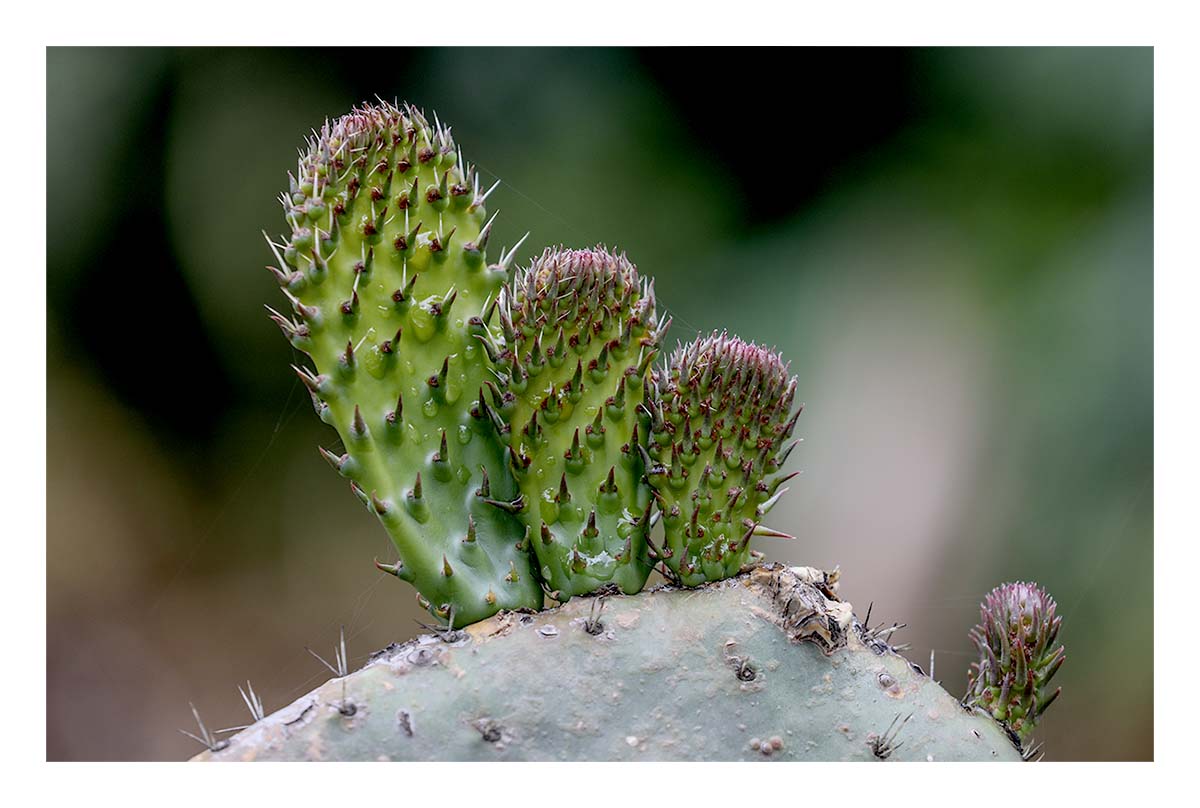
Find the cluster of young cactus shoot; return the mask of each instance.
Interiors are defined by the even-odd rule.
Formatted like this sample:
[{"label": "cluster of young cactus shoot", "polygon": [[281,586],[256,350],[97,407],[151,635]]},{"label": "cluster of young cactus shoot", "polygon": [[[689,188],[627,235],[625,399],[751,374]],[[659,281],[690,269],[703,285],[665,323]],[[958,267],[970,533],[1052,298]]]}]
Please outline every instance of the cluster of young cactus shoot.
[{"label": "cluster of young cactus shoot", "polygon": [[[773,533],[761,521],[783,492],[774,477],[793,448],[795,382],[779,354],[719,333],[680,347],[664,365],[659,359],[666,322],[656,310],[654,287],[625,256],[605,249],[548,249],[524,268],[513,268],[514,250],[489,263],[485,255],[492,227],[475,171],[461,158],[448,129],[409,106],[365,106],[322,128],[309,142],[283,203],[291,230],[272,269],[291,304],[292,316],[271,312],[293,345],[311,357],[316,371],[296,367],[321,418],[339,431],[343,451],[320,451],[391,534],[400,558],[379,567],[415,585],[425,609],[460,626],[509,608],[542,608],[545,594],[558,601],[612,587],[630,595],[641,590],[656,565],[671,579],[690,587],[738,573],[750,558],[749,542],[754,533]],[[666,529],[661,546],[651,538],[651,526],[661,519]]]},{"label": "cluster of young cactus shoot", "polygon": [[[605,249],[547,249],[527,267],[514,267],[516,248],[487,261],[492,225],[476,171],[464,161],[447,127],[412,107],[381,102],[357,108],[313,133],[282,200],[290,233],[272,246],[277,263],[270,267],[290,305],[290,313],[270,312],[292,345],[310,357],[316,369],[294,366],[321,419],[338,431],[341,450],[319,449],[367,510],[378,517],[398,550],[398,558],[376,566],[416,587],[420,604],[454,629],[507,609],[542,609],[547,595],[557,601],[600,591],[639,592],[655,568],[674,584],[691,587],[736,575],[759,555],[749,547],[753,535],[787,536],[762,522],[786,490],[782,468],[796,446],[796,383],[779,353],[719,332],[680,346],[664,359],[661,345],[670,322],[657,312],[653,285],[624,255]],[[1026,588],[996,596],[976,642],[989,651],[973,676],[971,699],[1028,727],[1052,699],[1034,693],[1063,659],[1051,653],[1053,602]],[[1019,616],[1017,637],[1004,627]]]}]

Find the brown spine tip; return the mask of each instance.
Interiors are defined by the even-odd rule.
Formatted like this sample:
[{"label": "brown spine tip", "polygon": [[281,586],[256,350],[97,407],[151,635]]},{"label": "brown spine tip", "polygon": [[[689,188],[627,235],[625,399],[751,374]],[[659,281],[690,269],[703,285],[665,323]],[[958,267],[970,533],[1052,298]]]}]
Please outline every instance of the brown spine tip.
[{"label": "brown spine tip", "polygon": [[367,435],[367,426],[361,412],[359,405],[355,405],[354,412],[351,424],[351,434],[357,439],[364,439]]},{"label": "brown spine tip", "polygon": [[605,494],[615,494],[619,491],[615,479],[615,466],[612,466],[609,471],[606,480],[601,486],[600,491]]},{"label": "brown spine tip", "polygon": [[581,574],[586,571],[587,567],[586,561],[577,549],[572,549],[571,569],[577,574]]},{"label": "brown spine tip", "polygon": [[372,490],[371,497],[371,503],[376,513],[381,516],[385,515],[389,509],[387,504],[383,500],[379,498],[376,492]]},{"label": "brown spine tip", "polygon": [[321,446],[317,446],[321,455],[335,471],[342,472],[342,465],[346,460],[348,456],[344,454],[339,456]]}]

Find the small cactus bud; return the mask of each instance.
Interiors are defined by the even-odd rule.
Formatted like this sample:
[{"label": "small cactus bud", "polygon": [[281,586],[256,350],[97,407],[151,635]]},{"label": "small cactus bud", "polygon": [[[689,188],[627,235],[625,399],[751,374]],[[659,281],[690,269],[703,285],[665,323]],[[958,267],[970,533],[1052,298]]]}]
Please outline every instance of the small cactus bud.
[{"label": "small cactus bud", "polygon": [[981,605],[981,622],[969,633],[980,657],[968,669],[968,690],[964,701],[967,705],[984,709],[1027,744],[1040,717],[1061,692],[1061,687],[1051,689],[1049,683],[1065,660],[1064,646],[1055,644],[1062,619],[1056,615],[1056,602],[1044,589],[1033,583],[1003,584],[988,593]]},{"label": "small cactus bud", "polygon": [[[640,453],[628,449],[638,443],[642,383],[661,338],[648,285],[625,256],[602,249],[576,250],[548,249],[526,269],[518,269],[512,284],[501,293],[497,308],[504,341],[495,368],[506,381],[504,421],[520,488],[530,507],[518,515],[536,532],[558,521],[588,526],[559,532],[551,541],[533,541],[538,567],[550,575],[544,583],[563,600],[614,583],[627,594],[641,590],[651,570],[646,535],[650,526],[639,518],[651,502],[650,487],[645,483]],[[625,380],[633,377],[635,383],[627,394]]]},{"label": "small cactus bud", "polygon": [[787,451],[783,446],[800,412],[790,413],[796,382],[779,354],[727,334],[717,332],[676,349],[666,367],[656,373],[650,401],[644,406],[649,432],[646,449],[647,477],[660,499],[666,533],[662,555],[670,571],[687,587],[736,575],[750,560],[749,538],[753,535],[787,535],[761,526],[761,521],[786,490],[767,478],[770,469],[778,470]]}]

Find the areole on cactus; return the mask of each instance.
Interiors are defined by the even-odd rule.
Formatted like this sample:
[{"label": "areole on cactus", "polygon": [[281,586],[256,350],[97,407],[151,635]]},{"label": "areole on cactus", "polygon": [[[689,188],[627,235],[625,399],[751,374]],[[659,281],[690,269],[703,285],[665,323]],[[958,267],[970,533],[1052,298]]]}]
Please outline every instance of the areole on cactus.
[{"label": "areole on cactus", "polygon": [[[420,603],[450,627],[394,650],[387,663],[402,673],[454,655],[427,654],[430,643],[491,643],[463,654],[459,673],[487,681],[466,696],[472,716],[423,713],[409,702],[457,704],[457,678],[422,674],[397,686],[374,664],[355,674],[339,669],[343,695],[352,680],[388,714],[383,718],[329,703],[345,721],[340,729],[309,712],[326,697],[314,690],[297,718],[267,717],[236,754],[269,756],[342,743],[357,726],[371,731],[325,757],[361,757],[376,744],[401,757],[428,757],[429,751],[396,742],[396,726],[411,739],[414,720],[427,721],[433,738],[461,758],[625,756],[629,736],[614,735],[617,724],[654,728],[647,714],[687,721],[701,709],[713,743],[680,741],[673,729],[660,754],[668,759],[775,755],[820,759],[889,758],[897,749],[898,706],[908,697],[926,713],[913,724],[929,760],[1020,757],[1040,717],[1058,695],[1048,684],[1064,660],[1053,599],[1033,584],[1008,584],[989,593],[972,637],[981,655],[970,671],[968,692],[953,716],[942,709],[952,699],[837,597],[837,574],[758,563],[754,536],[793,537],[763,523],[795,474],[782,471],[795,446],[797,380],[780,354],[723,331],[678,346],[663,366],[654,365],[669,322],[658,314],[653,283],[622,254],[605,249],[547,249],[526,267],[514,268],[515,248],[490,264],[485,253],[492,227],[476,177],[444,126],[409,105],[379,103],[360,107],[321,128],[308,142],[282,201],[290,234],[271,246],[278,263],[270,268],[290,305],[290,313],[269,312],[294,347],[310,356],[316,370],[295,367],[321,419],[337,430],[342,449],[319,451],[388,531],[399,557],[376,566],[416,587]],[[639,712],[592,732],[576,732],[539,707],[550,694],[531,651],[579,622],[587,637],[559,641],[559,659],[619,683],[685,659],[695,684],[731,696],[710,706],[706,695],[636,701]],[[808,739],[803,747],[737,741],[742,710],[765,704],[772,713],[803,698],[808,716],[780,723]],[[858,693],[849,708],[810,680],[831,667],[841,693]],[[546,593],[559,602],[593,595],[592,606],[570,603],[542,613]],[[524,714],[501,727],[491,715],[523,705]],[[669,584],[638,596],[655,568]],[[614,596],[615,628],[605,629],[599,614]],[[601,695],[577,703],[582,728]],[[775,691],[761,695],[763,665]],[[1004,751],[1000,726],[1016,741]],[[861,731],[859,745],[838,745]],[[473,746],[476,729],[489,749]]]}]

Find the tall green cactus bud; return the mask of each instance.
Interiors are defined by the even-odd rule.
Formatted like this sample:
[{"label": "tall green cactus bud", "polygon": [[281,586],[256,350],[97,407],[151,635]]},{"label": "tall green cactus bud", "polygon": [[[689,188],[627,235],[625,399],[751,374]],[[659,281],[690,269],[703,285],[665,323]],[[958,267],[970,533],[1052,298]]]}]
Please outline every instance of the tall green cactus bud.
[{"label": "tall green cactus bud", "polygon": [[311,356],[317,372],[296,368],[321,418],[339,432],[345,453],[321,452],[384,525],[399,552],[399,562],[378,566],[417,587],[423,607],[460,625],[482,619],[503,608],[540,608],[544,600],[523,540],[524,530],[507,508],[518,492],[491,418],[475,404],[490,372],[483,335],[512,256],[491,267],[484,260],[490,228],[474,171],[462,159],[446,126],[430,123],[414,107],[383,104],[361,107],[325,126],[309,140],[283,202],[291,233],[283,245],[273,245],[279,264],[271,269],[291,304],[292,316],[271,313],[293,346]]},{"label": "tall green cactus bud", "polygon": [[980,658],[969,666],[966,704],[987,710],[998,721],[1013,731],[1024,745],[1028,742],[1037,723],[1047,708],[1061,694],[1061,687],[1050,690],[1049,683],[1065,660],[1064,646],[1055,644],[1062,619],[1056,615],[1056,602],[1042,588],[1032,583],[1009,583],[993,589],[981,605],[981,621],[970,633]]},{"label": "tall green cactus bud", "polygon": [[648,478],[658,498],[665,529],[665,544],[657,553],[680,582],[688,587],[733,576],[751,559],[750,540],[753,535],[788,536],[761,525],[764,517],[787,489],[781,486],[795,474],[773,478],[799,441],[789,442],[800,410],[791,415],[796,385],[780,355],[727,334],[714,332],[674,351],[666,369],[658,375],[654,396],[648,407],[652,421],[648,444]]},{"label": "tall green cactus bud", "polygon": [[493,402],[505,421],[516,476],[523,495],[522,518],[545,583],[559,601],[615,583],[625,594],[641,591],[652,568],[647,546],[652,500],[639,447],[645,431],[644,384],[665,326],[657,320],[652,282],[641,280],[635,267],[624,257],[599,248],[587,250],[549,249],[526,270],[518,272],[510,290],[501,296],[500,319],[505,341],[499,360],[504,388],[496,390]]}]

